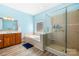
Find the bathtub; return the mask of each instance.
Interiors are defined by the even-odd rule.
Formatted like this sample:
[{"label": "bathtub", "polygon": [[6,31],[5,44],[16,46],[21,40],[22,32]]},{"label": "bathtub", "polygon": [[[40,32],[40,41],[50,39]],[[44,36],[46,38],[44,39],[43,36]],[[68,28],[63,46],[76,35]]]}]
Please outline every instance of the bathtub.
[{"label": "bathtub", "polygon": [[32,38],[32,39],[37,41],[40,42],[40,36],[36,35],[26,35],[26,37]]},{"label": "bathtub", "polygon": [[35,47],[43,51],[44,51],[43,45],[44,47],[43,43],[44,39],[43,41],[43,35],[25,35],[25,40],[24,38],[25,43],[30,43],[34,45],[34,47]]}]

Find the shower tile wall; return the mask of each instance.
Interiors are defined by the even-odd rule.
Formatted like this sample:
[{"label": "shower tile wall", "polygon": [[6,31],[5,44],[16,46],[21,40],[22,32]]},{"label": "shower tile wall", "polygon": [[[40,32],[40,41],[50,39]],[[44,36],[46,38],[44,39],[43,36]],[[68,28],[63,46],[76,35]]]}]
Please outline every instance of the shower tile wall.
[{"label": "shower tile wall", "polygon": [[[70,51],[71,55],[79,55],[79,5],[74,5],[67,8],[68,13],[67,11],[67,53],[69,54]],[[74,53],[71,53],[72,52]]]},{"label": "shower tile wall", "polygon": [[78,17],[79,19],[78,15],[79,11],[77,10],[75,11],[69,12],[68,15],[68,25],[67,23],[68,27],[67,25],[68,29],[67,28],[68,32],[67,30],[68,34],[67,32],[68,40],[68,47],[77,48],[78,40],[78,38],[79,34],[78,36],[79,28],[79,24],[78,26],[79,22],[79,21]]}]

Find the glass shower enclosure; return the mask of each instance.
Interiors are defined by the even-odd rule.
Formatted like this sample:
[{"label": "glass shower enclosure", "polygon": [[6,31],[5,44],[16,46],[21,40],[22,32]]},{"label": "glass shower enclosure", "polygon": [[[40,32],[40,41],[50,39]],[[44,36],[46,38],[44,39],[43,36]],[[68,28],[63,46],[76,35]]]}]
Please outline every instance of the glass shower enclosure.
[{"label": "glass shower enclosure", "polygon": [[65,53],[68,55],[79,55],[79,4],[74,4],[76,5],[69,6],[59,10],[53,13],[55,15],[52,16],[51,23],[52,27],[51,32],[52,33],[48,34],[47,45],[49,47],[52,49]]}]

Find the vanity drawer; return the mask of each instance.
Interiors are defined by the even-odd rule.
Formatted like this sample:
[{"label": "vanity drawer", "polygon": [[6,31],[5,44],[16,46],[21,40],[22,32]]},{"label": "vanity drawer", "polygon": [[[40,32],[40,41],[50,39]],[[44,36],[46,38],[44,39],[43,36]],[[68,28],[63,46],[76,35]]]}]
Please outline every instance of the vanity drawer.
[{"label": "vanity drawer", "polygon": [[4,37],[11,37],[11,34],[4,34],[3,33]]}]

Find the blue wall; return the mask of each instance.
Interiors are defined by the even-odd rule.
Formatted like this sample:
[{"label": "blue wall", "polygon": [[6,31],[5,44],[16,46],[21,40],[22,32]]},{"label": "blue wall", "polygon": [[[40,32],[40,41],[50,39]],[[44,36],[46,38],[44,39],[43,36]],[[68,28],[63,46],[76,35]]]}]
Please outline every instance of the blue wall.
[{"label": "blue wall", "polygon": [[13,17],[15,20],[18,20],[18,23],[21,28],[22,33],[26,33],[27,34],[33,32],[33,16],[22,12],[16,10],[6,6],[2,5],[0,5],[0,17],[9,16]]},{"label": "blue wall", "polygon": [[34,31],[36,32],[36,23],[40,22],[44,22],[44,32],[52,31],[51,30],[52,26],[51,25],[51,18],[56,15],[60,14],[67,11],[66,10],[67,8],[68,12],[71,11],[78,9],[79,9],[79,4],[75,3],[77,4],[70,4],[69,6],[65,7],[64,5],[60,5],[54,8],[52,8],[43,12],[38,14],[34,16],[34,29],[35,27]]},{"label": "blue wall", "polygon": [[[23,12],[18,11],[9,7],[2,5],[0,5],[0,17],[9,16],[10,16],[16,19],[17,21],[18,19],[18,22],[21,28],[22,33],[26,33],[27,34],[34,31],[35,33],[36,29],[36,23],[39,22],[44,22],[44,32],[49,32],[47,31],[51,30],[52,26],[51,25],[51,17],[53,17],[55,15],[60,14],[67,9],[64,7],[66,6],[60,5],[54,8],[52,8],[43,12],[33,16],[34,15],[30,15]],[[79,4],[73,4],[69,6],[67,8],[68,11],[79,9]],[[62,11],[59,11],[60,10]],[[34,25],[34,26],[33,27],[33,25]]]}]

